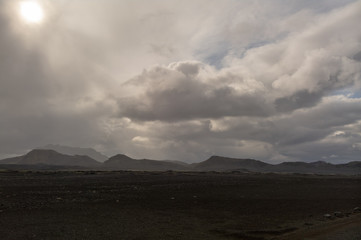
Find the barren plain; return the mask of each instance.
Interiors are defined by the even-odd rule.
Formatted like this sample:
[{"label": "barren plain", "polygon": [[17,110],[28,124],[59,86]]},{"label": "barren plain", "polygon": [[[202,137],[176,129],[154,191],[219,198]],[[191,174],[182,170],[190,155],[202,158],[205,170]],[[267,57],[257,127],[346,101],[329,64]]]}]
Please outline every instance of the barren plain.
[{"label": "barren plain", "polygon": [[93,171],[4,171],[0,173],[0,238],[4,240],[25,239],[49,240],[80,239],[190,239],[230,239],[253,240],[284,239],[338,239],[353,240],[361,239],[361,217],[358,208],[361,204],[361,176],[329,176],[294,174],[265,174],[232,172],[228,173],[210,172],[147,172],[113,171],[107,172]]}]

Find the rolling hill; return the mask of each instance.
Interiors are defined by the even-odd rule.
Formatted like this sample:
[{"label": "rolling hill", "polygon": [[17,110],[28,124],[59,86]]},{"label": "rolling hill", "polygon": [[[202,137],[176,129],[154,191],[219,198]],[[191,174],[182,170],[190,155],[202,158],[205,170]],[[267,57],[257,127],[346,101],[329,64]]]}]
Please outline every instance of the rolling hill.
[{"label": "rolling hill", "polygon": [[128,170],[154,171],[180,170],[188,170],[190,169],[186,165],[168,161],[161,161],[145,159],[136,160],[122,154],[119,154],[112,157],[108,160],[104,162],[103,167],[103,168],[107,169]]}]

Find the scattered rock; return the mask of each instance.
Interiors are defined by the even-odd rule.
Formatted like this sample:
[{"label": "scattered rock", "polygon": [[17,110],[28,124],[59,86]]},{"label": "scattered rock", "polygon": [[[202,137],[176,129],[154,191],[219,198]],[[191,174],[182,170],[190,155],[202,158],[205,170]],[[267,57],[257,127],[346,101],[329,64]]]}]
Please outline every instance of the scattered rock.
[{"label": "scattered rock", "polygon": [[345,215],[341,212],[338,211],[334,212],[334,216],[339,218],[343,218],[344,216]]},{"label": "scattered rock", "polygon": [[353,213],[357,213],[361,212],[361,208],[360,207],[356,207],[353,209]]},{"label": "scattered rock", "polygon": [[324,218],[328,219],[332,219],[333,217],[329,214],[324,214]]}]

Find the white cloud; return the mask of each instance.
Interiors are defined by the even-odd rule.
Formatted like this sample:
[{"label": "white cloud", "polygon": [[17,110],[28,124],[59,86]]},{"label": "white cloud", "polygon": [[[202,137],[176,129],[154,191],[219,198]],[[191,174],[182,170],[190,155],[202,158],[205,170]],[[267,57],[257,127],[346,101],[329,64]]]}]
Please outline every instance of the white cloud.
[{"label": "white cloud", "polygon": [[330,136],[335,137],[344,136],[346,133],[343,131],[336,131]]},{"label": "white cloud", "polygon": [[133,138],[132,137],[132,141],[136,143],[141,143],[139,144],[143,143],[146,143],[150,141],[149,138],[145,137],[137,136]]}]

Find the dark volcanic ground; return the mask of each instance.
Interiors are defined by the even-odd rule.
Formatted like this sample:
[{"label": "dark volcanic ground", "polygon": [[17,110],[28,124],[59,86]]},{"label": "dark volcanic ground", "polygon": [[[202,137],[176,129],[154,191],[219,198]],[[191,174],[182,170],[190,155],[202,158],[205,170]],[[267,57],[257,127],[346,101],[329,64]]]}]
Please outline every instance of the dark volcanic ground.
[{"label": "dark volcanic ground", "polygon": [[[299,229],[303,230],[334,221],[322,217],[327,213],[332,214],[337,211],[350,214],[349,218],[358,218],[360,214],[352,213],[353,208],[361,205],[361,177],[326,176],[229,173],[149,172],[0,172],[0,240],[27,239],[142,239],[238,239],[251,240],[278,239]],[[354,236],[361,236],[361,231]]]}]

